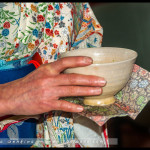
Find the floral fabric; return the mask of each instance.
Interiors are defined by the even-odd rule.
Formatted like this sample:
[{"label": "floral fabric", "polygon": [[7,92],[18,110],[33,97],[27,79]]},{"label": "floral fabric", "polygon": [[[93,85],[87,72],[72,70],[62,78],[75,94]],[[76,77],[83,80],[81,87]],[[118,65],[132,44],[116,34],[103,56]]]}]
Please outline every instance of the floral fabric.
[{"label": "floral fabric", "polygon": [[[44,64],[57,60],[60,53],[81,48],[100,47],[102,43],[103,29],[96,18],[88,3],[58,3],[53,2],[49,3],[0,3],[0,67],[14,66],[16,60],[25,58],[31,56],[37,51],[41,56]],[[150,82],[149,77],[149,72],[139,66],[135,65],[132,75],[128,83],[116,96],[117,101],[113,105],[106,107],[96,107],[84,106],[85,110],[78,114],[74,114],[57,111],[50,112],[42,115],[37,126],[37,139],[35,143],[32,147],[75,147],[77,141],[83,147],[87,147],[91,146],[90,143],[80,143],[82,137],[78,133],[78,129],[82,126],[74,125],[74,120],[81,116],[83,116],[89,119],[89,124],[93,124],[93,120],[97,125],[97,129],[99,126],[103,126],[99,128],[102,129],[107,120],[110,118],[118,116],[124,116],[128,115],[134,119],[142,110],[150,98],[150,90],[149,86]],[[108,138],[106,129],[99,134],[99,136],[103,145],[108,147]],[[69,101],[83,105],[80,96],[72,99],[68,98]],[[97,133],[92,133],[92,136],[89,133],[89,137],[96,137]],[[83,136],[87,136],[86,132]],[[78,134],[78,138],[74,136]]]},{"label": "floral fabric", "polygon": [[[56,60],[59,53],[67,51],[71,49],[71,47],[79,48],[80,43],[84,43],[88,45],[88,47],[95,46],[99,46],[99,35],[102,36],[102,29],[100,25],[96,21],[95,15],[91,17],[92,12],[91,11],[88,4],[76,3],[58,3],[52,2],[50,3],[1,3],[0,6],[0,58],[6,61],[10,61],[18,59],[29,56],[35,52],[33,51],[39,51],[44,63],[50,62]],[[93,42],[92,44],[90,41],[91,39]],[[88,39],[84,41],[87,37]]]},{"label": "floral fabric", "polygon": [[[100,47],[101,45],[103,32],[102,28],[96,19],[88,3],[58,3],[52,2],[50,3],[1,3],[0,7],[0,59],[1,57],[0,64],[1,64],[0,68],[8,68],[15,67],[16,62],[19,66],[18,62],[23,62],[27,63],[26,57],[28,58],[32,56],[36,51],[41,55],[43,63],[48,63],[57,60],[59,54],[68,50],[89,47]],[[72,115],[71,113],[60,112],[58,111],[54,111],[49,113],[42,115],[37,126],[37,140],[32,147],[75,147],[77,140],[74,135],[74,129]],[[100,133],[100,139],[104,139],[103,133]],[[7,125],[5,120],[1,122],[5,125]],[[83,143],[82,147],[87,147],[90,145],[84,145]],[[18,60],[23,60],[21,61],[16,61]]]}]

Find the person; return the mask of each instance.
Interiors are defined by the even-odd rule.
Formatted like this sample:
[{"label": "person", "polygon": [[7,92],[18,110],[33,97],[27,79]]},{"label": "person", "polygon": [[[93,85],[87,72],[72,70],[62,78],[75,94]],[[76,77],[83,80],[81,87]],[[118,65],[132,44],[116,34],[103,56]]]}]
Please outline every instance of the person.
[{"label": "person", "polygon": [[[88,3],[75,3],[69,2],[59,3],[55,2],[45,3],[40,2],[30,3],[15,2],[11,3],[0,3],[0,11],[1,15],[0,26],[0,104],[0,138],[3,139],[0,147],[57,147],[76,146],[71,141],[75,140],[74,130],[73,125],[72,112],[82,112],[84,107],[61,99],[60,97],[93,95],[98,95],[102,93],[102,87],[105,86],[106,82],[104,78],[90,75],[70,74],[62,74],[62,71],[68,68],[86,66],[92,64],[92,59],[89,57],[81,56],[58,59],[59,54],[71,50],[76,50],[79,48],[100,47],[102,42],[103,30],[101,26],[94,15],[90,6]],[[25,139],[31,139],[35,141],[27,143]],[[106,144],[98,144],[104,146]],[[18,140],[24,140],[22,142]]]}]

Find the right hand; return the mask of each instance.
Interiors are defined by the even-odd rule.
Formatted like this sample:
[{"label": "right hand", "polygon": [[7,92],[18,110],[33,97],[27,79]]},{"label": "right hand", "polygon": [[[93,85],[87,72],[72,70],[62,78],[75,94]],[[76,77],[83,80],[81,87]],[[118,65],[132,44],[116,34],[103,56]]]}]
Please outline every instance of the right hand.
[{"label": "right hand", "polygon": [[63,58],[49,64],[42,65],[37,69],[26,76],[20,79],[0,85],[0,115],[11,115],[9,114],[16,115],[34,115],[43,113],[48,112],[52,110],[60,110],[68,112],[79,112],[83,111],[83,107],[79,105],[63,100],[57,100],[61,97],[74,96],[85,96],[98,95],[102,93],[102,88],[106,83],[104,78],[91,75],[71,74],[61,74],[62,71],[68,68],[86,66],[92,64],[92,59],[88,57],[80,56],[75,56],[73,57],[69,57]]}]

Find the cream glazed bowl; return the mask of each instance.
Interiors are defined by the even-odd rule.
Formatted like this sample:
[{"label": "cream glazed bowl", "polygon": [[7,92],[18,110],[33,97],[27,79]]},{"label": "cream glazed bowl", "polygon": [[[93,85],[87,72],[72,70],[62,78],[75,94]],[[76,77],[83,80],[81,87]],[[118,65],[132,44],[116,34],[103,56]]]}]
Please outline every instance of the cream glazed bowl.
[{"label": "cream glazed bowl", "polygon": [[85,96],[83,101],[85,105],[98,106],[103,106],[107,105],[112,104],[115,102],[115,97],[113,96],[117,93],[125,86],[129,79],[131,75],[133,68],[135,62],[137,57],[137,53],[133,50],[128,49],[124,48],[112,47],[101,47],[97,48],[85,48],[81,49],[73,50],[60,54],[59,58],[67,57],[72,56],[87,56],[92,58],[94,63],[90,65],[85,67],[69,68],[64,71],[64,73],[74,73],[88,75],[94,75],[102,77],[104,77],[107,82],[107,83],[103,88],[103,92],[101,95],[95,96]]}]

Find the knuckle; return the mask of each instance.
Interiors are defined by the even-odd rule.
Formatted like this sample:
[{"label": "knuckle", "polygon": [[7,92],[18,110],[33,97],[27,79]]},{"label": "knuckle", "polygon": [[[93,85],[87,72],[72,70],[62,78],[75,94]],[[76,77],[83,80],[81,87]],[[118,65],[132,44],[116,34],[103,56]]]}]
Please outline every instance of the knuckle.
[{"label": "knuckle", "polygon": [[41,69],[39,66],[40,71],[44,74],[47,75],[52,75],[57,74],[55,67],[52,65],[54,62],[46,64],[45,63],[42,67],[41,65]]},{"label": "knuckle", "polygon": [[79,92],[79,88],[78,87],[70,86],[68,89],[68,93],[72,94],[70,95],[78,94]]},{"label": "knuckle", "polygon": [[72,74],[68,74],[67,77],[68,80],[70,84],[75,84],[77,79],[76,75]]},{"label": "knuckle", "polygon": [[66,63],[67,59],[66,58],[63,58],[59,59],[59,61],[61,66],[66,66]]},{"label": "knuckle", "polygon": [[90,84],[91,86],[94,85],[94,81],[95,81],[93,77],[94,76],[89,76],[88,79],[89,86]]}]

